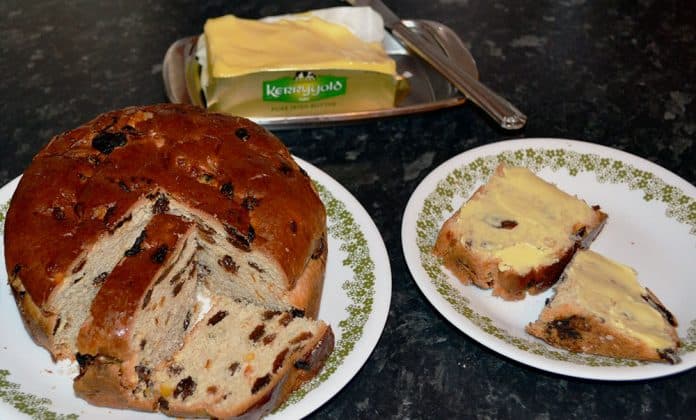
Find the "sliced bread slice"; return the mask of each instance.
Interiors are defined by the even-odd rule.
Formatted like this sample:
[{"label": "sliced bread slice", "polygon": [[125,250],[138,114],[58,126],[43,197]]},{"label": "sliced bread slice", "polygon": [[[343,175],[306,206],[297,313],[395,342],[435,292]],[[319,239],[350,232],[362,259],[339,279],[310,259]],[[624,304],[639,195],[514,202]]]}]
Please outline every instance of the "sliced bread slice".
[{"label": "sliced bread slice", "polygon": [[138,387],[124,386],[123,381],[114,380],[124,368],[117,360],[101,357],[90,358],[80,357],[81,373],[75,381],[75,392],[93,404],[114,407],[127,407],[150,411],[159,410],[171,416],[192,417],[208,416],[216,418],[233,418],[242,415],[246,418],[256,418],[268,413],[285,400],[290,393],[319,372],[333,348],[334,340],[332,329],[326,323],[303,317],[301,311],[277,311],[215,295],[210,310],[190,331],[180,349],[153,369],[141,372]]},{"label": "sliced bread slice", "polygon": [[556,287],[554,297],[548,301],[537,321],[529,324],[526,329],[528,333],[540,338],[552,345],[572,351],[624,358],[675,363],[679,361],[677,351],[680,344],[676,329],[677,321],[671,313],[649,289],[640,285],[633,269],[590,250],[578,251],[564,273],[561,281]]},{"label": "sliced bread slice", "polygon": [[600,231],[607,216],[596,207],[591,207],[580,199],[568,194],[537,176],[528,169],[501,164],[485,185],[479,188],[465,204],[443,224],[434,248],[434,253],[443,259],[444,265],[465,284],[474,284],[484,289],[493,288],[493,294],[507,300],[523,299],[527,293],[537,294],[551,287],[558,279],[565,266],[579,247],[586,247]]},{"label": "sliced bread slice", "polygon": [[183,347],[153,373],[152,380],[159,407],[166,414],[180,416],[206,416],[226,418],[242,415],[262,415],[271,410],[291,392],[317,373],[333,348],[333,333],[326,323],[302,317],[300,313],[272,311],[256,305],[238,302],[223,298],[216,298],[213,307],[186,339]]}]

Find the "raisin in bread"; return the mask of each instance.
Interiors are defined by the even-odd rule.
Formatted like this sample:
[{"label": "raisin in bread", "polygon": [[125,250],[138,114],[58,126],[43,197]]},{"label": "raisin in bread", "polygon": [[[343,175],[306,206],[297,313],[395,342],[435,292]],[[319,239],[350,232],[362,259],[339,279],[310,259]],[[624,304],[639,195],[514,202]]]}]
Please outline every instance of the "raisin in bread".
[{"label": "raisin in bread", "polygon": [[325,323],[302,317],[300,311],[288,312],[274,311],[257,305],[235,301],[227,298],[213,297],[213,306],[186,337],[183,347],[152,369],[141,369],[139,378],[140,384],[135,390],[119,381],[117,375],[121,368],[114,360],[103,357],[80,357],[81,373],[75,382],[75,392],[95,405],[135,407],[145,410],[159,410],[172,416],[208,416],[216,418],[232,418],[242,415],[246,418],[255,418],[267,413],[285,399],[289,393],[317,373],[333,348],[334,340],[331,328]]},{"label": "raisin in bread", "polygon": [[115,268],[155,214],[166,213],[181,217],[196,224],[195,253],[200,269],[209,273],[204,280],[214,293],[246,299],[276,310],[302,309],[309,316],[316,316],[322,289],[326,254],[326,218],[324,208],[307,174],[299,167],[283,144],[269,132],[246,119],[209,113],[191,106],[165,104],[128,108],[104,114],[78,128],[56,136],[37,155],[26,170],[10,203],[5,226],[5,256],[10,283],[23,319],[33,338],[57,359],[74,358],[78,333],[102,284],[101,277]]},{"label": "raisin in bread", "polygon": [[555,296],[548,301],[537,321],[529,324],[526,329],[528,333],[540,338],[555,346],[576,352],[583,352],[607,356],[674,363],[678,361],[677,351],[680,343],[676,330],[677,320],[650,290],[640,285],[633,269],[589,250],[582,250],[577,252],[555,289]]},{"label": "raisin in bread", "polygon": [[507,300],[523,299],[527,293],[538,294],[553,285],[578,248],[588,246],[603,226],[606,216],[598,207],[590,207],[583,201],[562,191],[555,186],[543,180],[526,168],[511,167],[501,164],[485,185],[481,186],[463,206],[443,224],[436,241],[434,252],[453,273],[465,284],[474,284],[484,289],[493,288],[493,294]]}]

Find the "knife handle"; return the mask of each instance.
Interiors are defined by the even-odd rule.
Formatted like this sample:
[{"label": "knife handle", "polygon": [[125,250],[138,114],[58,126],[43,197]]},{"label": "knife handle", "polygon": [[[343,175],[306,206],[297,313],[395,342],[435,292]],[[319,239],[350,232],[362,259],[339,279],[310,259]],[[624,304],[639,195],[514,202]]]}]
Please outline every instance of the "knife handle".
[{"label": "knife handle", "polygon": [[435,68],[469,99],[492,117],[503,129],[521,129],[525,124],[528,117],[508,101],[494,92],[463,70],[452,65],[452,61],[439,49],[403,24],[403,22],[398,22],[392,26],[392,33],[402,42]]}]

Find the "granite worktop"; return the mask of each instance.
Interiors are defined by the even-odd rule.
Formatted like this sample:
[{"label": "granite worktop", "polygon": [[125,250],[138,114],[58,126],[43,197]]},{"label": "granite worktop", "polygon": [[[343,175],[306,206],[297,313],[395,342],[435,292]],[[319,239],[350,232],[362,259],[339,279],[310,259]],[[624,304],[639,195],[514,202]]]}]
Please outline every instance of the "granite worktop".
[{"label": "granite worktop", "polygon": [[[691,1],[553,1],[409,0],[387,2],[400,16],[433,19],[449,25],[462,37],[476,59],[482,80],[516,104],[530,117],[526,128],[513,133],[500,129],[482,112],[470,104],[427,113],[340,125],[276,131],[296,155],[310,162],[340,181],[362,204],[378,226],[389,253],[393,282],[391,307],[384,332],[369,360],[347,386],[311,416],[320,418],[696,418],[696,369],[664,378],[631,382],[604,382],[575,379],[538,370],[498,355],[462,333],[435,310],[415,286],[401,250],[400,230],[403,210],[412,191],[429,172],[452,156],[477,146],[511,138],[552,137],[579,139],[620,149],[657,163],[692,183],[696,183],[696,9]],[[0,7],[0,186],[19,175],[42,145],[55,134],[83,123],[101,112],[125,106],[166,101],[162,80],[162,57],[172,40],[199,33],[206,18],[231,13],[249,18],[340,5],[334,1],[287,0],[271,2],[128,0],[111,2],[79,1],[1,1]]]}]

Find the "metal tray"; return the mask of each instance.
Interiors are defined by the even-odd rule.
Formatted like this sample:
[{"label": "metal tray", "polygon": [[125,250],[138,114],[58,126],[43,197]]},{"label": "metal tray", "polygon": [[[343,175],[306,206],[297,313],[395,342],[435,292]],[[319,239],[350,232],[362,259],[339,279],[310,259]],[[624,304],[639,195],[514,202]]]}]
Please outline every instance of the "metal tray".
[{"label": "metal tray", "polygon": [[[273,129],[294,128],[329,124],[366,119],[387,117],[417,113],[461,105],[465,101],[465,97],[433,68],[419,57],[412,55],[388,33],[385,42],[385,50],[397,63],[397,72],[409,80],[409,93],[394,107],[377,110],[301,116],[250,118],[257,123]],[[166,52],[163,63],[163,76],[166,93],[169,100],[174,103],[192,103],[191,94],[198,96],[199,92],[188,92],[185,77],[185,62],[194,55],[197,36],[192,36],[175,41]],[[460,67],[478,79],[478,72],[475,61],[458,36],[448,27],[440,23],[427,20],[410,20],[403,23],[423,36],[429,41],[439,46],[452,61],[452,65]]]}]

